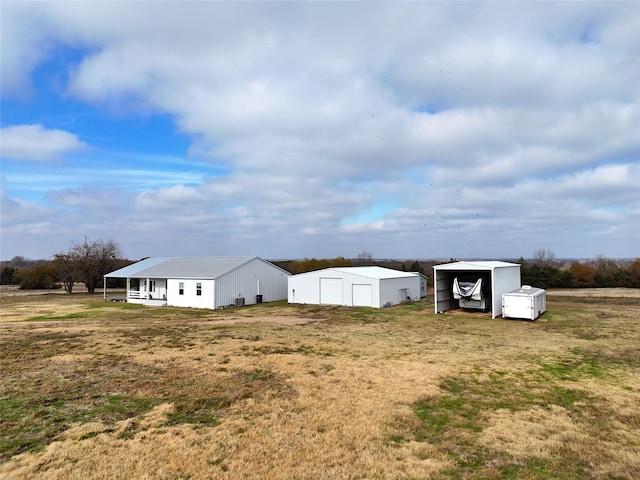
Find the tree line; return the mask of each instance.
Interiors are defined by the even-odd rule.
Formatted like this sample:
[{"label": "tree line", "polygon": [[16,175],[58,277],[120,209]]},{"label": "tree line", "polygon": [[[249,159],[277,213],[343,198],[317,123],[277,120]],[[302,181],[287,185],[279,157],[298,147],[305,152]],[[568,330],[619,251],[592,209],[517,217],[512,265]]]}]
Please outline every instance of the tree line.
[{"label": "tree line", "polygon": [[[72,243],[69,250],[56,253],[51,260],[29,260],[19,256],[3,264],[0,270],[0,285],[18,285],[23,289],[63,289],[68,293],[73,293],[74,284],[83,283],[90,294],[102,286],[104,274],[134,263],[130,260],[123,259],[119,245],[113,240],[92,240],[86,236],[82,242]],[[550,250],[537,250],[531,259],[521,258],[515,262],[521,265],[521,284],[545,288],[570,288],[615,287],[640,288],[640,257],[630,262],[622,263],[600,256],[587,262],[560,262]],[[437,262],[429,260],[374,259],[371,253],[363,252],[353,259],[338,257],[332,259],[272,260],[272,262],[292,274],[297,274],[332,267],[370,266],[374,265],[404,271],[418,272],[431,277],[432,268]],[[124,280],[114,279],[112,287],[124,288]]]},{"label": "tree line", "polygon": [[133,262],[123,259],[119,245],[113,240],[91,240],[86,236],[82,242],[73,243],[69,250],[54,254],[53,260],[28,260],[20,256],[14,258],[0,269],[0,283],[4,285],[19,285],[21,289],[58,289],[63,288],[67,293],[72,294],[76,283],[84,284],[88,293],[93,294],[98,287],[102,286],[103,275]]},{"label": "tree line", "polygon": [[640,257],[628,264],[620,264],[613,260],[602,257],[586,262],[569,262],[561,264],[555,261],[547,262],[520,259],[522,283],[542,288],[609,288],[613,287],[640,288]]}]

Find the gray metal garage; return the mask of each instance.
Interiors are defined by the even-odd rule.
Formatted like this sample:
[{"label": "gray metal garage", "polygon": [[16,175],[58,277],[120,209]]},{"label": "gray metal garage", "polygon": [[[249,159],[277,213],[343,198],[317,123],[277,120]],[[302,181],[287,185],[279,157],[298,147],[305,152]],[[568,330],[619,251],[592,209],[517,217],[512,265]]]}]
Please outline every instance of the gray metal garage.
[{"label": "gray metal garage", "polygon": [[418,300],[420,296],[422,283],[426,283],[423,276],[415,272],[406,272],[374,266],[364,267],[336,267],[290,276],[288,280],[288,303],[358,306],[366,306],[380,308],[387,305],[395,305],[407,300]]}]

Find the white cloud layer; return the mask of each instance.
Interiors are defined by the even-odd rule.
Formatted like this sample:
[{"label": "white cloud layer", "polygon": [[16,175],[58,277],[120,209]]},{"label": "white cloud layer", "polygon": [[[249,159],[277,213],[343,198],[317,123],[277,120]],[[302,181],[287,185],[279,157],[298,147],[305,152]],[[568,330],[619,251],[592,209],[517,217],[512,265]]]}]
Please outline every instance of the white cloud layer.
[{"label": "white cloud layer", "polygon": [[[191,140],[185,155],[185,170],[137,169],[132,163],[105,167],[104,176],[122,178],[122,183],[97,186],[92,182],[42,182],[46,202],[12,193],[21,182],[13,174],[3,180],[3,259],[14,254],[47,256],[85,234],[118,240],[128,256],[207,254],[255,254],[269,257],[354,256],[365,249],[380,257],[526,257],[539,248],[550,248],[559,256],[640,256],[640,61],[640,14],[634,2],[457,3],[263,2],[87,2],[9,3],[2,6],[2,64],[3,98],[25,98],[37,90],[36,67],[63,47],[82,52],[66,65],[59,96],[92,106],[107,116],[169,115],[179,132]],[[62,158],[87,147],[74,133],[37,124],[5,125],[2,130],[2,159],[48,161]],[[220,168],[223,174],[193,174],[193,158]],[[152,185],[144,177],[163,180]]]}]

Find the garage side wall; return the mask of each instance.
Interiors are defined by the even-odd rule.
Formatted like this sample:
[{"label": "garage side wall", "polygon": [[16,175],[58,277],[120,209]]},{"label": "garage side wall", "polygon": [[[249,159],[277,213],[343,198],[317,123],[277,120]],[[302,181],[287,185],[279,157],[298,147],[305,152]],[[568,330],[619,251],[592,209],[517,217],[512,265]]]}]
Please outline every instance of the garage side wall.
[{"label": "garage side wall", "polygon": [[492,307],[492,319],[502,315],[502,294],[512,291],[521,287],[521,282],[520,265],[515,266],[497,268],[493,270]]},{"label": "garage side wall", "polygon": [[401,303],[406,300],[401,292],[402,289],[407,289],[409,295],[412,300],[416,300],[420,298],[421,285],[420,282],[420,275],[413,277],[391,278],[380,280],[380,296],[379,303],[375,306],[382,307],[388,303],[392,303],[394,305]]},{"label": "garage side wall", "polygon": [[320,276],[316,272],[304,273],[306,274],[293,275],[288,278],[288,290],[287,295],[288,303],[315,304],[320,304],[319,291],[319,280]]}]

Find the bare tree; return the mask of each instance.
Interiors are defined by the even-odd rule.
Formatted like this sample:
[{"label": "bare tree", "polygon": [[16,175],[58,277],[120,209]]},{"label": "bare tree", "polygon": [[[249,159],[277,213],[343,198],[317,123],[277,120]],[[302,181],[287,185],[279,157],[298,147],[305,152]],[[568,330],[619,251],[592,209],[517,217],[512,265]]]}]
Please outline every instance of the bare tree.
[{"label": "bare tree", "polygon": [[65,291],[70,294],[72,293],[76,274],[76,263],[70,253],[65,253],[61,252],[54,255],[53,266],[57,276],[63,283]]},{"label": "bare tree", "polygon": [[555,263],[556,259],[555,253],[549,249],[539,249],[534,252],[533,262],[538,265],[552,265]]},{"label": "bare tree", "polygon": [[88,293],[93,294],[103,279],[103,276],[113,270],[121,256],[121,252],[118,244],[113,240],[104,241],[100,240],[91,241],[86,235],[82,243],[73,243],[68,255],[75,268],[74,269],[75,278],[86,285]]},{"label": "bare tree", "polygon": [[366,251],[362,251],[359,255],[358,253],[357,260],[358,264],[364,265],[375,264],[372,253]]}]

